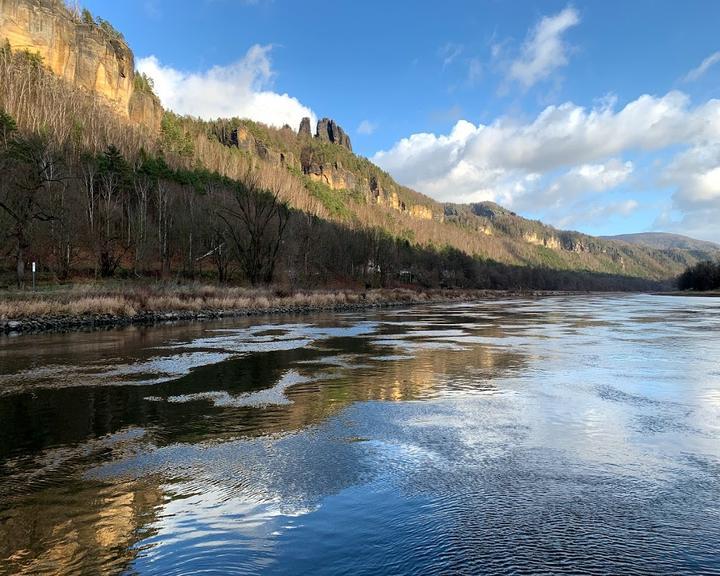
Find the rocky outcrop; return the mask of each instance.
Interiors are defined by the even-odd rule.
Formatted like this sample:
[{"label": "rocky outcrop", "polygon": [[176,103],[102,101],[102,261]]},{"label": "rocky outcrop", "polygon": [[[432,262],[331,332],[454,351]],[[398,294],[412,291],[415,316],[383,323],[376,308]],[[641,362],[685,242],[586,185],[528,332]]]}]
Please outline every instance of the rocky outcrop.
[{"label": "rocky outcrop", "polygon": [[252,152],[255,148],[255,139],[243,125],[232,130],[230,136],[230,145],[245,151]]},{"label": "rocky outcrop", "polygon": [[260,159],[275,166],[281,165],[284,161],[284,155],[277,151],[269,147],[261,141],[255,140],[255,152]]},{"label": "rocky outcrop", "polygon": [[377,177],[373,175],[367,182],[367,197],[370,203],[389,208],[399,212],[407,214],[416,219],[427,220],[436,219],[440,221],[444,221],[444,214],[435,214],[429,206],[418,204],[408,204],[400,198],[396,190],[392,189],[388,190],[382,187]]},{"label": "rocky outcrop", "polygon": [[562,249],[562,246],[560,242],[557,238],[553,236],[547,237],[543,236],[539,236],[534,233],[529,233],[524,235],[523,239],[530,244],[538,246],[542,246],[553,249],[558,250]]},{"label": "rocky outcrop", "polygon": [[[367,180],[344,168],[339,161],[324,164],[307,157],[302,164],[302,171],[312,180],[323,184],[334,190],[353,190],[362,195],[367,203],[385,207],[408,215],[416,219],[429,220],[436,217],[431,208],[420,204],[407,205],[401,198],[395,189],[387,190],[382,187],[377,177],[373,175]],[[438,219],[443,221],[443,216],[439,214]]]},{"label": "rocky outcrop", "polygon": [[297,166],[296,159],[292,153],[278,151],[259,140],[254,137],[246,127],[241,125],[229,131],[229,140],[227,137],[227,132],[223,129],[221,133],[217,135],[221,142],[227,146],[235,147],[256,157],[263,161],[275,166]]},{"label": "rocky outcrop", "polygon": [[429,220],[433,219],[433,213],[430,207],[418,204],[409,207],[408,211],[413,218],[424,220]]},{"label": "rocky outcrop", "polygon": [[352,172],[336,168],[335,166],[331,166],[330,169],[321,165],[312,165],[307,173],[311,180],[318,181],[335,190],[353,190],[357,184],[357,180],[355,176]]},{"label": "rocky outcrop", "polygon": [[397,211],[402,211],[403,207],[398,195],[394,190],[392,191],[385,190],[380,183],[376,176],[372,175],[368,181],[369,191],[369,199],[371,203],[391,208]]},{"label": "rocky outcrop", "polygon": [[328,118],[324,118],[318,121],[316,131],[316,136],[319,140],[326,141],[340,145],[352,151],[352,148],[349,136],[346,134],[340,126],[336,124],[334,120]]},{"label": "rocky outcrop", "polygon": [[312,180],[320,182],[335,190],[353,190],[358,188],[359,182],[354,173],[343,168],[339,160],[332,163],[321,163],[315,160],[309,159],[305,159],[301,167],[304,173]]},{"label": "rocky outcrop", "polygon": [[312,138],[311,130],[310,117],[303,117],[301,121],[300,126],[298,132],[298,136],[303,137]]}]

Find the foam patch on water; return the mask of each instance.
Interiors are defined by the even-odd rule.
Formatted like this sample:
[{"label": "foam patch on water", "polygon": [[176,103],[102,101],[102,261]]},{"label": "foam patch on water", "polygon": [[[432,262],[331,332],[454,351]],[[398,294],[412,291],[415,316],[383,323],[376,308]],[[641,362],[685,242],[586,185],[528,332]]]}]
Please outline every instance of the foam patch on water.
[{"label": "foam patch on water", "polygon": [[[234,396],[225,391],[212,391],[167,397],[165,401],[173,403],[181,403],[197,401],[207,401],[218,407],[266,407],[272,405],[287,405],[293,403],[284,393],[290,387],[298,384],[310,382],[310,378],[300,375],[296,370],[290,370],[284,374],[273,387],[255,392],[247,393],[238,396]],[[146,400],[157,401],[162,400],[157,397],[147,397]]]},{"label": "foam patch on water", "polygon": [[397,338],[383,338],[385,339],[372,340],[371,343],[376,346],[380,346],[395,347],[410,352],[421,350],[453,350],[458,351],[467,350],[467,348],[458,345],[452,342],[448,342],[440,340],[434,341],[430,340],[422,341],[410,341]]},{"label": "foam patch on water", "polygon": [[370,366],[366,364],[356,363],[358,356],[353,354],[341,354],[343,355],[329,356],[324,356],[319,358],[299,361],[295,363],[303,365],[324,365],[335,366],[341,368],[350,369],[369,368]]},{"label": "foam patch on water", "polygon": [[230,353],[246,353],[291,350],[310,346],[318,341],[332,338],[364,336],[376,333],[377,323],[373,322],[360,322],[352,325],[337,327],[326,327],[307,324],[266,324],[237,330],[227,329],[213,330],[209,336],[197,339],[187,343],[177,343],[171,347],[178,349],[193,349],[220,350]]},{"label": "foam patch on water", "polygon": [[62,388],[76,386],[102,386],[147,385],[163,383],[189,374],[192,369],[203,366],[222,362],[229,359],[235,355],[224,352],[204,352],[198,351],[169,355],[157,356],[131,363],[110,364],[111,360],[104,364],[91,364],[83,366],[49,365],[41,369],[27,370],[0,378],[0,394],[16,393],[31,383],[34,388]]},{"label": "foam patch on water", "polygon": [[194,368],[206,365],[219,363],[230,358],[232,354],[215,352],[191,352],[177,355],[155,357],[148,360],[126,365],[120,365],[110,370],[106,370],[98,374],[104,377],[121,377],[131,375],[138,375],[149,374],[168,377],[177,377],[185,375]]},{"label": "foam patch on water", "polygon": [[396,361],[411,360],[415,358],[415,356],[411,355],[391,354],[383,355],[371,357],[371,360],[380,361],[384,361],[391,362]]}]

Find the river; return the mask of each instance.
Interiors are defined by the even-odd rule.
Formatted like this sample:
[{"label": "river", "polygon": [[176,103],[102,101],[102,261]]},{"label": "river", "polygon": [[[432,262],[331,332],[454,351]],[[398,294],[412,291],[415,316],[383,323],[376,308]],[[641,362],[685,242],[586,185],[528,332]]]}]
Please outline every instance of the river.
[{"label": "river", "polygon": [[0,338],[0,574],[436,574],[525,573],[720,574],[720,299],[629,295],[592,295],[500,300],[321,315],[284,316]]}]

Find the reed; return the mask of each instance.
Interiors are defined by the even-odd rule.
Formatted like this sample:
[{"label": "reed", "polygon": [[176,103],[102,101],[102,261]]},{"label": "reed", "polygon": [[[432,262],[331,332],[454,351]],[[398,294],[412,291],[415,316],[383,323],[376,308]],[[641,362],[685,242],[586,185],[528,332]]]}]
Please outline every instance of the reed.
[{"label": "reed", "polygon": [[107,315],[121,317],[131,317],[144,313],[259,310],[282,309],[315,309],[332,308],[363,304],[371,305],[424,302],[431,300],[464,300],[488,296],[488,291],[456,290],[439,290],[419,291],[406,289],[344,290],[310,290],[294,291],[193,284],[179,286],[164,284],[146,284],[142,285],[80,285],[32,293],[20,291],[8,291],[0,294],[0,320],[8,320],[64,316]]}]

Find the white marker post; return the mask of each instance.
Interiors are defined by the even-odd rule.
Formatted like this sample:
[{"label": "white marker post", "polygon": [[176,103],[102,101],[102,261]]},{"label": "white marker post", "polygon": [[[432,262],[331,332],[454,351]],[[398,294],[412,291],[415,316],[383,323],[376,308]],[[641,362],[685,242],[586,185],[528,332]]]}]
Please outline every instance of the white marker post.
[{"label": "white marker post", "polygon": [[33,290],[35,290],[36,280],[35,281],[36,271],[36,263],[34,260],[32,263],[31,269],[32,267],[32,276]]}]

